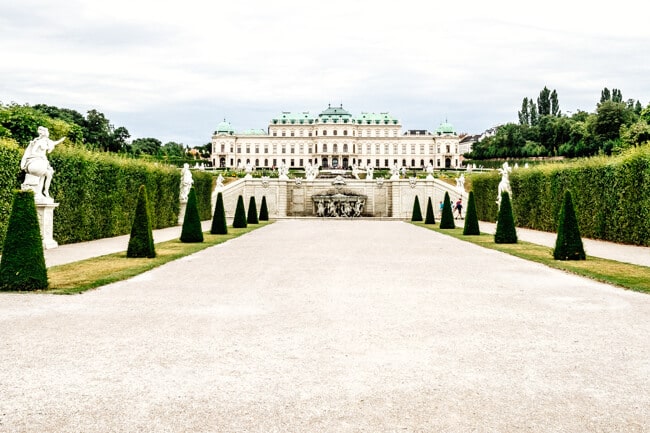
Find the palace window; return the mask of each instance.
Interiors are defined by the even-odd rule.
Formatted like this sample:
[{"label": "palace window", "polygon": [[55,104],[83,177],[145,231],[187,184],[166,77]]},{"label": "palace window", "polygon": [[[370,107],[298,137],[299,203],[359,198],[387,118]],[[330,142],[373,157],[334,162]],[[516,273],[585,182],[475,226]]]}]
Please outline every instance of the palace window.
[{"label": "palace window", "polygon": [[283,145],[282,146],[281,152],[284,154],[286,153],[286,147],[287,146]]},{"label": "palace window", "polygon": [[322,134],[323,136],[327,136],[327,131],[325,130],[324,129]]},{"label": "palace window", "polygon": [[385,167],[389,167],[389,160],[387,159],[384,160],[384,165]]},{"label": "palace window", "polygon": [[301,166],[302,168],[303,164],[303,159],[299,159],[299,166]]},{"label": "palace window", "polygon": [[225,144],[222,143],[221,146],[221,152],[224,153],[225,151]]},{"label": "palace window", "polygon": [[294,167],[295,163],[294,165],[294,159],[292,159],[294,158],[290,159],[290,166],[293,167]]},{"label": "palace window", "polygon": [[282,137],[285,137],[286,136],[286,132],[283,131],[281,134]]},{"label": "palace window", "polygon": [[258,154],[259,154],[259,145],[255,145],[255,153]]},{"label": "palace window", "polygon": [[276,137],[277,136],[277,132],[274,131],[272,134],[272,136]]},{"label": "palace window", "polygon": [[346,130],[344,130],[343,133],[344,136],[347,136],[348,135],[348,131]]},{"label": "palace window", "polygon": [[238,146],[237,149],[237,153],[240,154],[241,152],[241,146]]},{"label": "palace window", "polygon": [[324,143],[323,146],[323,153],[328,152],[328,147],[326,143]]},{"label": "palace window", "polygon": [[336,130],[334,130],[333,132],[333,136],[334,134],[336,136],[338,131]]},{"label": "palace window", "polygon": [[411,154],[415,154],[416,149],[415,144],[412,144],[411,147]]},{"label": "palace window", "polygon": [[333,151],[334,153],[338,152],[338,146],[335,142],[333,145]]},{"label": "palace window", "polygon": [[264,153],[267,154],[268,154],[268,145],[265,145],[264,148]]},{"label": "palace window", "polygon": [[259,159],[255,159],[255,166],[258,167],[259,165]]},{"label": "palace window", "polygon": [[291,137],[294,137],[295,135],[296,134],[292,131],[290,134]]},{"label": "palace window", "polygon": [[388,155],[389,153],[389,146],[390,145],[386,144],[384,146],[384,154]]},{"label": "palace window", "polygon": [[292,154],[296,153],[295,152],[295,147],[293,144],[290,148],[291,155]]},{"label": "palace window", "polygon": [[348,145],[349,144],[345,143],[343,145],[343,152],[348,152]]},{"label": "palace window", "polygon": [[405,154],[406,154],[406,144],[403,144],[402,147],[402,153]]},{"label": "palace window", "polygon": [[246,153],[249,154],[250,154],[250,145],[247,145],[246,148]]}]

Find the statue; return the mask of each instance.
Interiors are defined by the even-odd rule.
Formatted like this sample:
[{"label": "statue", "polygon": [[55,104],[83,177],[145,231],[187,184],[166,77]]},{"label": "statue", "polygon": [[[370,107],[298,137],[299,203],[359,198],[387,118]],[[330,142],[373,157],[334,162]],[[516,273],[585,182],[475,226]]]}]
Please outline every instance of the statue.
[{"label": "statue", "polygon": [[497,203],[500,208],[501,201],[501,194],[504,192],[508,192],[511,197],[512,193],[509,182],[509,173],[513,170],[509,166],[507,161],[503,163],[503,167],[498,169],[499,173],[503,176],[498,186],[498,192]]},{"label": "statue", "polygon": [[194,181],[193,180],[191,172],[189,168],[189,164],[185,163],[181,172],[181,177],[180,200],[182,202],[187,202],[190,190]]},{"label": "statue", "polygon": [[465,190],[465,185],[464,187],[465,179],[463,174],[461,174],[456,180],[456,186],[459,191],[464,192]]},{"label": "statue", "polygon": [[254,168],[253,167],[250,161],[248,161],[245,166],[245,170],[246,176],[245,174],[245,179],[252,179],[252,173]]},{"label": "statue", "polygon": [[224,178],[221,173],[220,173],[217,178],[216,188],[223,188],[224,186],[224,182],[223,184]]},{"label": "statue", "polygon": [[432,180],[435,178],[433,177],[434,169],[433,165],[430,161],[426,167],[427,176],[426,179],[428,180]]},{"label": "statue", "polygon": [[400,176],[399,173],[399,169],[396,163],[394,164],[393,164],[390,171],[391,171],[391,176],[390,180],[399,180]]},{"label": "statue", "polygon": [[66,137],[53,142],[49,137],[49,131],[46,127],[41,126],[37,127],[38,137],[32,140],[26,148],[20,163],[20,168],[26,172],[25,180],[21,186],[21,190],[33,190],[35,197],[35,201],[39,203],[54,202],[49,193],[49,188],[54,171],[47,158],[47,153],[50,153],[54,147],[64,141]]},{"label": "statue", "polygon": [[359,179],[359,169],[357,164],[355,162],[352,167],[352,175],[356,178],[354,179]]},{"label": "statue", "polygon": [[371,180],[373,179],[374,173],[374,169],[372,165],[368,165],[366,168],[366,179]]},{"label": "statue", "polygon": [[316,172],[315,170],[315,166],[312,166],[311,162],[308,161],[305,167],[305,178],[306,180],[311,181],[315,179]]},{"label": "statue", "polygon": [[287,167],[285,162],[281,160],[278,170],[279,179],[282,180],[288,180],[288,167]]}]

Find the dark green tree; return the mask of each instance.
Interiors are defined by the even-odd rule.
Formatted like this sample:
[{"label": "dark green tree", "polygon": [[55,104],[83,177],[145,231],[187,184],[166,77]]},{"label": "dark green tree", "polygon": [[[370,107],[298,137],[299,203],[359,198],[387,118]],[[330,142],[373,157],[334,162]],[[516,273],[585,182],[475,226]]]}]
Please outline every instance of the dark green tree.
[{"label": "dark green tree", "polygon": [[529,103],[527,97],[525,97],[522,102],[522,104],[521,111],[518,112],[519,122],[520,125],[530,125]]},{"label": "dark green tree", "polygon": [[556,242],[553,254],[555,260],[585,260],[586,256],[581,238],[578,224],[573,205],[571,193],[566,191],[564,197],[564,201],[560,213]]},{"label": "dark green tree", "polygon": [[266,198],[267,197],[263,196],[260,210],[259,219],[261,221],[268,221],[269,218]]},{"label": "dark green tree", "polygon": [[421,210],[418,197],[416,194],[413,206],[412,216],[411,221],[422,221],[423,219],[421,214]]},{"label": "dark green tree", "polygon": [[223,200],[222,192],[219,192],[217,196],[212,222],[210,234],[227,234],[227,224]]},{"label": "dark green tree", "polygon": [[435,218],[431,197],[429,197],[427,205],[426,215],[425,220],[425,224],[435,224]]},{"label": "dark green tree", "polygon": [[464,226],[463,235],[480,235],[479,223],[476,208],[475,199],[473,191],[470,191],[469,194]]},{"label": "dark green tree", "polygon": [[240,195],[237,202],[236,209],[233,222],[233,228],[247,228],[247,222],[246,213],[244,205],[243,197]]},{"label": "dark green tree", "polygon": [[257,211],[256,201],[254,196],[251,196],[249,200],[249,204],[247,216],[247,224],[259,224],[259,221]]},{"label": "dark green tree", "polygon": [[606,86],[601,92],[600,104],[601,103],[608,101],[611,101],[611,95],[610,91]]},{"label": "dark green tree", "polygon": [[22,291],[43,290],[48,288],[47,270],[44,257],[42,239],[34,199],[33,191],[15,191],[0,263],[0,290]]},{"label": "dark green tree", "polygon": [[549,89],[545,86],[540,92],[539,96],[537,100],[537,107],[538,113],[540,117],[542,116],[551,114],[551,100],[550,95],[551,93]]},{"label": "dark green tree", "polygon": [[200,243],[204,240],[199,212],[198,209],[196,194],[194,187],[192,187],[188,195],[188,199],[185,212],[181,234],[180,241],[186,243]]},{"label": "dark green tree", "polygon": [[444,197],[442,214],[439,229],[454,229],[455,225],[451,203],[450,198],[448,192],[446,192]]},{"label": "dark green tree", "polygon": [[509,193],[505,191],[501,194],[501,203],[499,209],[495,235],[495,243],[504,244],[517,243],[517,239],[516,228],[514,222],[514,218]]},{"label": "dark green tree", "polygon": [[152,227],[146,191],[146,187],[142,184],[139,188],[134,218],[127,250],[127,258],[152,258],[156,256],[152,232]]},{"label": "dark green tree", "polygon": [[550,99],[550,114],[555,117],[560,116],[561,112],[560,111],[558,97],[556,90],[555,89],[551,92]]}]

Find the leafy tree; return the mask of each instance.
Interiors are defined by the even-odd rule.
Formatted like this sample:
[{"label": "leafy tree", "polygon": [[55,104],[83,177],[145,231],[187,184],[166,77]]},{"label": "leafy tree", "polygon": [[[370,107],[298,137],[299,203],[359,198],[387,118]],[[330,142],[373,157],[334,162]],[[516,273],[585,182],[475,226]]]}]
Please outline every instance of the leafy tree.
[{"label": "leafy tree", "polygon": [[527,97],[524,97],[522,104],[521,111],[518,112],[519,122],[520,125],[530,125],[530,124],[529,102]]},{"label": "leafy tree", "polygon": [[237,202],[236,209],[233,222],[233,228],[247,228],[246,210],[245,212],[243,197],[240,195]]},{"label": "leafy tree", "polygon": [[194,187],[191,186],[186,207],[180,239],[181,242],[188,243],[199,243],[204,241],[201,222],[197,204],[196,192]]},{"label": "leafy tree", "polygon": [[420,209],[419,199],[417,195],[416,194],[413,206],[412,216],[411,221],[422,221],[421,208]]},{"label": "leafy tree", "polygon": [[476,208],[475,199],[473,191],[470,191],[469,194],[464,226],[463,235],[480,235],[480,231],[477,213]]},{"label": "leafy tree", "polygon": [[446,192],[444,197],[442,214],[439,229],[454,229],[455,225],[451,203],[450,198],[448,192]]},{"label": "leafy tree", "polygon": [[597,138],[601,141],[614,140],[618,139],[621,126],[629,123],[631,119],[630,112],[623,102],[605,101],[598,106],[594,126],[594,132]]},{"label": "leafy tree", "polygon": [[530,125],[536,125],[538,121],[538,109],[534,102],[532,100],[529,100],[529,107]]},{"label": "leafy tree", "polygon": [[161,141],[155,138],[138,138],[133,140],[131,144],[127,148],[128,153],[135,155],[145,154],[150,155],[157,155],[162,145]]},{"label": "leafy tree", "polygon": [[558,97],[556,90],[555,89],[551,92],[550,99],[550,114],[555,117],[560,116],[561,112],[560,111]]},{"label": "leafy tree", "polygon": [[517,237],[510,197],[508,192],[504,191],[501,195],[501,203],[499,209],[495,235],[495,243],[504,244],[517,243]]},{"label": "leafy tree", "polygon": [[37,128],[46,123],[48,119],[46,115],[26,105],[21,105],[13,104],[7,107],[0,106],[0,124],[3,128],[3,135],[15,139],[21,146],[26,147],[29,142],[37,136]]},{"label": "leafy tree", "polygon": [[259,222],[257,211],[255,196],[251,196],[249,200],[249,205],[247,217],[247,224],[258,224]]},{"label": "leafy tree", "polygon": [[617,103],[621,103],[623,102],[623,98],[621,90],[619,89],[614,88],[612,91],[612,94],[611,101]]},{"label": "leafy tree", "polygon": [[182,144],[174,142],[166,142],[161,148],[162,154],[168,157],[172,157],[181,158],[185,156],[186,152],[185,146]]},{"label": "leafy tree", "polygon": [[156,255],[152,231],[152,227],[145,185],[141,185],[139,188],[134,218],[127,250],[126,258],[154,258]]},{"label": "leafy tree", "polygon": [[86,129],[85,136],[86,142],[89,148],[105,151],[110,150],[111,140],[111,127],[108,119],[104,115],[104,114],[94,109],[87,112],[85,128]]},{"label": "leafy tree", "polygon": [[261,221],[267,221],[269,220],[267,204],[266,198],[267,197],[263,196],[260,210],[259,219]]},{"label": "leafy tree", "polygon": [[608,101],[611,101],[611,93],[610,91],[606,86],[601,92],[600,104],[601,103]]},{"label": "leafy tree", "polygon": [[0,290],[22,291],[27,290],[43,290],[48,288],[48,281],[39,224],[34,199],[33,191],[21,191],[15,190],[11,213],[8,221],[7,232],[3,247],[3,253],[0,259]]},{"label": "leafy tree", "polygon": [[211,230],[211,234],[227,234],[227,224],[223,201],[222,192],[218,192],[215,208],[212,221]]},{"label": "leafy tree", "polygon": [[431,197],[429,197],[428,200],[426,214],[425,220],[425,224],[435,224],[435,218]]},{"label": "leafy tree", "polygon": [[108,147],[106,150],[117,153],[122,151],[126,148],[127,144],[127,139],[130,138],[130,134],[125,127],[118,127],[113,130],[108,143]]},{"label": "leafy tree", "polygon": [[560,212],[556,242],[553,254],[555,260],[585,260],[586,256],[581,238],[577,220],[574,209],[570,192],[566,191],[564,197],[563,205]]},{"label": "leafy tree", "polygon": [[551,115],[551,100],[550,96],[551,92],[546,86],[540,92],[539,96],[537,100],[537,108],[539,116]]}]

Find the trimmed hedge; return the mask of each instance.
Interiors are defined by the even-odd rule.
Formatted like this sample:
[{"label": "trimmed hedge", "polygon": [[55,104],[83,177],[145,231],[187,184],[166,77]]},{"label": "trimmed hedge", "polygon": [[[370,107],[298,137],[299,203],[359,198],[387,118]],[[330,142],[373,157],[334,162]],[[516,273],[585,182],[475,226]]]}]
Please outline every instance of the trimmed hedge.
[{"label": "trimmed hedge", "polygon": [[476,212],[476,208],[474,195],[473,191],[470,191],[468,201],[463,232],[463,235],[480,235],[480,229],[478,220]]},{"label": "trimmed hedge", "polygon": [[151,225],[151,221],[147,199],[146,189],[143,184],[139,189],[138,194],[135,215],[126,254],[127,258],[154,258],[156,255]]},{"label": "trimmed hedge", "polygon": [[247,224],[259,224],[259,221],[257,211],[256,201],[254,196],[251,196],[249,200],[249,205],[247,217]]},{"label": "trimmed hedge", "polygon": [[247,217],[244,205],[243,196],[239,195],[237,203],[234,217],[233,222],[233,228],[247,228]]},{"label": "trimmed hedge", "polygon": [[495,243],[502,244],[506,244],[517,243],[517,239],[516,228],[514,222],[513,212],[509,195],[507,191],[501,193],[501,204],[499,210],[498,218],[494,237]]},{"label": "trimmed hedge", "polygon": [[586,260],[586,255],[583,246],[577,221],[573,205],[570,191],[566,190],[564,198],[564,203],[560,213],[560,220],[557,232],[557,236],[553,254],[555,260]]},{"label": "trimmed hedge", "polygon": [[[92,152],[82,149],[68,147],[63,144],[56,147],[48,158],[55,171],[50,190],[51,197],[60,204],[54,213],[54,239],[60,244],[72,243],[122,235],[130,233],[136,207],[137,193],[140,185],[145,185],[150,209],[151,222],[154,229],[174,226],[178,223],[180,183],[180,169],[142,161],[108,153]],[[12,190],[21,187],[18,179],[20,160],[23,151],[11,140],[0,140],[0,233],[4,236],[9,215],[12,194]],[[209,220],[211,216],[211,194],[214,177],[208,172],[192,171],[197,198],[197,206],[202,220]]]},{"label": "trimmed hedge", "polygon": [[412,215],[411,221],[416,222],[423,221],[419,200],[418,196],[416,194],[414,201]]},{"label": "trimmed hedge", "polygon": [[425,224],[436,224],[431,197],[429,197],[428,200],[426,214],[425,220]]},{"label": "trimmed hedge", "polygon": [[451,203],[450,198],[448,192],[445,192],[443,207],[439,229],[454,229],[455,225]]},{"label": "trimmed hedge", "polygon": [[222,192],[218,192],[211,227],[210,234],[228,234],[227,223],[223,200]]},{"label": "trimmed hedge", "polygon": [[203,235],[201,221],[198,210],[195,187],[191,187],[189,193],[180,237],[180,241],[184,243],[200,243],[204,241],[204,237]]},{"label": "trimmed hedge", "polygon": [[[559,216],[565,191],[571,190],[573,202],[582,237],[643,246],[650,246],[650,148],[650,144],[629,150],[618,157],[595,157],[562,164],[541,165],[533,168],[514,170],[509,177],[514,198],[512,202],[516,226],[551,232],[555,232],[559,223]],[[497,209],[496,202],[496,193],[500,177],[495,171],[488,174],[472,174],[472,185],[476,198],[478,220],[495,221]]]},{"label": "trimmed hedge", "polygon": [[267,197],[263,196],[260,211],[259,220],[262,221],[267,221],[269,220],[267,204],[266,198]]}]

